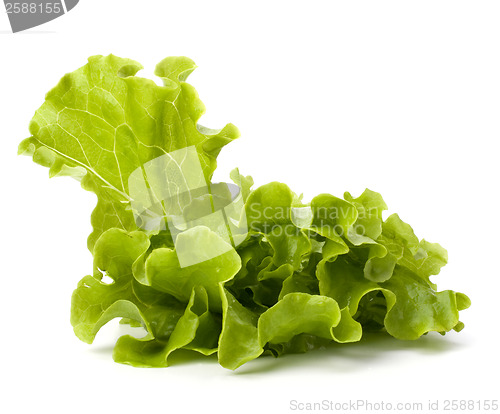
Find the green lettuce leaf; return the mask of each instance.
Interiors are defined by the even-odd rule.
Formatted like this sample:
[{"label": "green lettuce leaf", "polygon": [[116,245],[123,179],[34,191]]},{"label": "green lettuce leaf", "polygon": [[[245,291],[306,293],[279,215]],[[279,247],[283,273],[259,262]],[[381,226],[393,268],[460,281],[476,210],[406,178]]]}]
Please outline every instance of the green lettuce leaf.
[{"label": "green lettuce leaf", "polygon": [[340,342],[351,342],[358,341],[361,337],[361,326],[351,318],[349,312],[341,312],[337,302],[329,297],[304,293],[291,293],[286,295],[275,305],[260,316],[258,324],[260,345],[264,346],[268,343],[272,344],[287,343],[294,337],[301,334],[307,334],[326,339],[334,339]]},{"label": "green lettuce leaf", "polygon": [[420,242],[415,235],[411,226],[401,220],[397,214],[392,214],[383,224],[383,228],[382,233],[378,241],[388,250],[388,255],[392,260],[400,265],[405,267],[413,272],[428,283],[434,289],[436,289],[436,285],[430,281],[430,276],[439,274],[440,270],[448,262],[448,255],[446,250],[437,243],[430,243],[423,239]]},{"label": "green lettuce leaf", "polygon": [[222,330],[219,341],[218,354],[219,363],[224,367],[231,369],[235,369],[247,362],[258,357],[263,351],[259,343],[258,328],[257,329],[258,315],[242,305],[226,290],[221,285],[220,289],[223,306],[223,315]]},{"label": "green lettuce leaf", "polygon": [[86,65],[64,76],[55,88],[48,93],[44,103],[36,112],[30,124],[30,136],[19,145],[19,153],[32,156],[35,162],[50,168],[50,176],[68,175],[81,180],[82,187],[97,194],[98,202],[92,216],[93,231],[88,240],[91,252],[96,241],[103,232],[110,228],[119,228],[130,231],[137,228],[130,206],[131,197],[128,180],[131,174],[149,161],[167,153],[195,145],[206,180],[210,179],[216,166],[216,158],[223,146],[239,136],[238,130],[230,123],[221,130],[210,130],[197,124],[205,109],[194,88],[185,82],[187,77],[196,67],[193,61],[184,57],[173,57],[165,59],[156,66],[155,74],[163,80],[164,86],[159,86],[151,80],[135,76],[142,66],[135,61],[110,55],[91,57]]},{"label": "green lettuce leaf", "polygon": [[139,339],[126,334],[118,339],[112,356],[116,362],[143,367],[168,367],[168,357],[175,351],[179,349],[185,349],[197,351],[205,355],[209,355],[217,351],[217,339],[220,332],[220,322],[208,310],[207,294],[202,287],[195,287],[192,291],[190,298],[184,312],[177,320],[175,325],[167,338],[162,338],[151,334]]},{"label": "green lettuce leaf", "polygon": [[[240,270],[241,264],[240,258],[236,251],[215,233],[203,226],[197,226],[180,234],[177,238],[175,249],[159,248],[152,251],[146,262],[146,284],[159,291],[168,293],[181,301],[187,301],[192,290],[196,286],[203,286],[208,295],[208,300],[212,308],[220,312],[221,308],[219,285],[231,279]],[[179,250],[188,252],[194,264],[186,267],[181,267],[178,258]]]},{"label": "green lettuce leaf", "polygon": [[[382,308],[384,315],[383,324],[388,333],[399,339],[415,339],[430,331],[446,332],[454,328],[459,324],[458,311],[468,307],[470,303],[466,296],[449,290],[441,292],[436,292],[426,283],[414,273],[402,266],[397,266],[392,277],[387,282],[377,283],[367,280],[364,276],[361,268],[347,258],[341,257],[334,262],[324,263],[318,270],[320,293],[336,300],[341,307],[348,307],[351,315],[356,315],[360,304],[364,296],[379,290],[385,298]],[[372,321],[377,318],[371,315]]]},{"label": "green lettuce leaf", "polygon": [[86,276],[79,283],[72,296],[71,313],[71,323],[77,336],[84,342],[92,343],[96,334],[101,327],[112,319],[119,317],[135,320],[156,336],[168,336],[171,324],[177,320],[183,311],[184,305],[173,297],[138,283],[133,276],[132,267],[134,262],[149,246],[149,239],[141,232],[128,233],[120,229],[109,229],[100,238],[96,244],[94,252],[94,265],[113,280],[111,284],[106,284],[94,276]]}]

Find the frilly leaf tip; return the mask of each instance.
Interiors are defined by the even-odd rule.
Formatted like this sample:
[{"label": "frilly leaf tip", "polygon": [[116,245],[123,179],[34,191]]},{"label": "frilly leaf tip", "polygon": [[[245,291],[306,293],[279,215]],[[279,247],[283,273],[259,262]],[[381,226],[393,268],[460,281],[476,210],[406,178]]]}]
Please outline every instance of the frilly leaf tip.
[{"label": "frilly leaf tip", "polygon": [[34,152],[36,149],[35,145],[30,141],[32,137],[31,137],[24,139],[19,145],[17,151],[17,155],[32,156],[33,156]]},{"label": "frilly leaf tip", "polygon": [[[94,55],[89,57],[87,65],[91,65],[95,64],[100,65],[104,67],[108,66],[109,67],[116,71],[116,75],[120,77],[127,77],[134,76],[139,70],[143,69],[142,64],[132,59],[120,57],[113,54],[109,54],[105,56],[103,55]],[[72,75],[70,73],[65,75]]]},{"label": "frilly leaf tip", "polygon": [[[183,82],[185,82],[188,77],[197,67],[197,66],[193,60],[184,56],[171,56],[164,59],[157,64],[155,70],[155,75],[163,79],[165,83],[165,86],[176,86]],[[171,84],[172,81],[175,84]]]},{"label": "frilly leaf tip", "polygon": [[[90,55],[92,56],[88,57],[88,62],[95,60],[97,60],[104,57],[104,55],[98,54],[94,55]],[[110,54],[107,56],[114,56],[116,55]]]}]

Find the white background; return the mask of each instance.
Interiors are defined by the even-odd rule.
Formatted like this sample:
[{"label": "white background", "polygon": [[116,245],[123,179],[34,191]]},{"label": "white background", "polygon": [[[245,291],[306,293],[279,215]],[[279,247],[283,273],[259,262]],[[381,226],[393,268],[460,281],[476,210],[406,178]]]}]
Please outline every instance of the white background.
[{"label": "white background", "polygon": [[[499,399],[498,382],[499,203],[500,3],[493,1],[270,1],[266,2],[84,0],[66,16],[24,33],[10,34],[6,13],[0,14],[0,163],[2,231],[0,376],[8,383],[0,389],[0,412],[31,412],[70,413],[136,412],[291,413],[290,399],[300,402],[366,400],[373,402],[417,402],[440,401],[440,413],[446,399]],[[244,174],[252,174],[257,185],[276,180],[285,182],[308,199],[324,191],[341,196],[346,189],[356,196],[366,187],[382,193],[390,209],[412,225],[417,235],[441,244],[449,250],[449,264],[435,280],[439,288],[463,291],[471,297],[473,306],[461,314],[466,329],[443,337],[431,334],[413,343],[379,338],[302,355],[261,358],[233,372],[221,368],[213,357],[184,360],[180,354],[167,369],[140,369],[114,363],[110,353],[120,330],[117,323],[104,327],[93,346],[78,342],[69,323],[70,296],[79,279],[93,269],[86,244],[95,197],[69,178],[48,179],[47,170],[16,154],[18,142],[28,135],[28,123],[46,93],[64,73],[82,66],[89,55],[110,53],[135,59],[145,66],[142,76],[152,76],[154,65],[168,55],[187,55],[200,66],[190,78],[208,109],[200,123],[215,128],[232,121],[242,131],[242,137],[221,151],[217,179],[227,179],[228,172],[237,165]]]}]

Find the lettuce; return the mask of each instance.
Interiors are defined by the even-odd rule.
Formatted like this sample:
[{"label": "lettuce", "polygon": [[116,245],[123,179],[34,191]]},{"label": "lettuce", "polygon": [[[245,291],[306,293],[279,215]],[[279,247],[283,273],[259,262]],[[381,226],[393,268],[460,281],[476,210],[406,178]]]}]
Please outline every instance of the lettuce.
[{"label": "lettuce", "polygon": [[[220,150],[240,134],[231,123],[216,131],[197,124],[205,109],[194,88],[185,81],[196,65],[186,57],[168,57],[158,64],[155,72],[163,81],[163,86],[135,75],[142,67],[135,61],[110,55],[90,57],[86,65],[64,76],[35,114],[30,125],[30,137],[21,142],[18,153],[31,156],[34,161],[50,169],[49,176],[70,176],[80,181],[83,188],[95,193],[98,201],[91,218],[93,230],[87,241],[94,260],[93,273],[82,278],[72,296],[71,323],[78,338],[91,344],[100,328],[114,318],[145,329],[145,337],[121,336],[112,353],[116,362],[145,367],[165,367],[173,351],[184,348],[206,355],[217,354],[220,365],[233,370],[261,355],[303,352],[334,342],[345,343],[359,341],[365,331],[380,331],[399,339],[412,340],[433,331],[443,333],[464,328],[458,313],[471,305],[466,295],[448,290],[440,292],[431,280],[447,262],[447,251],[438,244],[419,239],[408,224],[394,214],[383,220],[386,205],[380,194],[367,189],[357,198],[346,192],[342,198],[322,193],[306,203],[285,184],[276,181],[252,190],[253,180],[236,169],[230,175],[235,185],[211,183]],[[113,280],[105,284],[104,275]]]}]

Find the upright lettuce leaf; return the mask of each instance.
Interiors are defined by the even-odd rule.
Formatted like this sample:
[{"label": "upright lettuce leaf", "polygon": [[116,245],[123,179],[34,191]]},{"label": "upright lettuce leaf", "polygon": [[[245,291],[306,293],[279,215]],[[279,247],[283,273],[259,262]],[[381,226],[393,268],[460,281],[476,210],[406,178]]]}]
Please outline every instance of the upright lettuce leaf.
[{"label": "upright lettuce leaf", "polygon": [[89,249],[92,250],[96,241],[103,232],[110,228],[119,228],[130,231],[138,229],[129,205],[131,200],[128,183],[131,173],[148,162],[164,154],[191,146],[196,147],[205,178],[210,179],[216,166],[216,158],[223,146],[239,136],[238,130],[230,123],[220,130],[210,130],[197,124],[205,109],[194,88],[185,81],[196,66],[193,61],[185,57],[167,57],[156,66],[155,74],[163,80],[164,86],[159,86],[152,80],[135,76],[142,66],[135,61],[110,55],[91,57],[86,65],[64,76],[55,88],[48,93],[44,103],[36,112],[30,124],[30,136],[19,145],[19,153],[33,156],[34,161],[50,169],[50,176],[68,175],[81,180],[83,188],[97,194],[98,202],[92,216],[93,231],[88,240]]}]

